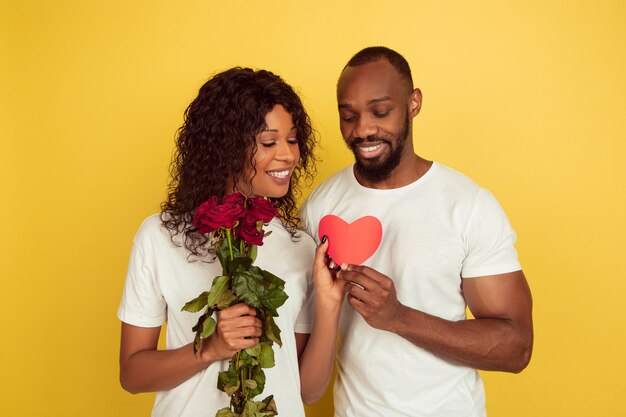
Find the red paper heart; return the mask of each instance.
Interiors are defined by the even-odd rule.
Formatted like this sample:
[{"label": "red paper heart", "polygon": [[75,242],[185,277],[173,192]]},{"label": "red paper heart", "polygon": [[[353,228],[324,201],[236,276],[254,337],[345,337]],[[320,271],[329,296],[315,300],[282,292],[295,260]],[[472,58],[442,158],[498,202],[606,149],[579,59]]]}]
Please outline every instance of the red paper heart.
[{"label": "red paper heart", "polygon": [[379,246],[382,238],[382,226],[379,220],[372,216],[366,216],[358,219],[349,224],[339,217],[334,215],[326,215],[320,220],[318,232],[320,240],[325,235],[328,237],[329,245],[327,252],[330,257],[339,265],[344,263],[356,265],[360,265],[373,255]]}]

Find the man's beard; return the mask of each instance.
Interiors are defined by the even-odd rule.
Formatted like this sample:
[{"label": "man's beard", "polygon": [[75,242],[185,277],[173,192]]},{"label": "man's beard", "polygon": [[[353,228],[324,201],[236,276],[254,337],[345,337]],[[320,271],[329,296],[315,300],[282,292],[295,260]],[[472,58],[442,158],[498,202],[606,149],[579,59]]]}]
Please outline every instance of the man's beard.
[{"label": "man's beard", "polygon": [[[368,182],[373,183],[378,183],[388,179],[395,168],[399,165],[409,133],[410,123],[410,119],[407,113],[405,120],[404,127],[402,131],[395,135],[396,148],[394,149],[391,142],[381,137],[373,136],[369,136],[365,139],[357,138],[349,145],[355,156],[355,167],[358,174],[360,176]],[[386,158],[382,160],[378,157],[371,160],[361,160],[358,156],[356,148],[361,143],[379,141],[387,144],[392,151]]]}]

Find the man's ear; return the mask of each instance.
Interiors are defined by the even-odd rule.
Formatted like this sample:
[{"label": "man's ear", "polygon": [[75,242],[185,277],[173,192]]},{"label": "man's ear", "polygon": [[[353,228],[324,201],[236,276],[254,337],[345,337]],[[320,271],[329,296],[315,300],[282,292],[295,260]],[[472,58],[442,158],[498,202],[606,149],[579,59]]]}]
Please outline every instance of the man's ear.
[{"label": "man's ear", "polygon": [[418,115],[421,109],[422,101],[422,94],[420,88],[415,88],[409,97],[409,112],[412,118]]}]

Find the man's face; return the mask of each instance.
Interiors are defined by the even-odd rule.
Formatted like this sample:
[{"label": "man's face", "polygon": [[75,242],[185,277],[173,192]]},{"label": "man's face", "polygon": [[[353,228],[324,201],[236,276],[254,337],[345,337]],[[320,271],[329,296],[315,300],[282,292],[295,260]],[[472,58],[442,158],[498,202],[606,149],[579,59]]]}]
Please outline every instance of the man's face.
[{"label": "man's face", "polygon": [[376,183],[387,179],[405,156],[413,153],[412,141],[408,141],[411,135],[411,120],[414,115],[409,111],[409,99],[412,93],[395,68],[386,60],[381,60],[355,67],[347,67],[341,75],[337,89],[338,105],[340,117],[340,127],[344,140],[355,156],[357,173],[369,182]]}]

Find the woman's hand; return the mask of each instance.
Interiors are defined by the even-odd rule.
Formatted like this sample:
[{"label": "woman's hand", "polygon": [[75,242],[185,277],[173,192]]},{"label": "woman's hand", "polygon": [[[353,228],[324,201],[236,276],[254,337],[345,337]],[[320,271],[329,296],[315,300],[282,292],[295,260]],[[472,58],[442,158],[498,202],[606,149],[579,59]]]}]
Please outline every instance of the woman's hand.
[{"label": "woman's hand", "polygon": [[200,358],[204,361],[210,362],[229,359],[233,356],[240,350],[252,347],[259,343],[259,337],[262,332],[262,322],[257,318],[255,309],[242,302],[224,309],[217,313],[217,323],[216,328],[213,334],[202,342],[200,353]]},{"label": "woman's hand", "polygon": [[318,306],[334,308],[340,307],[345,295],[344,286],[345,288],[345,281],[337,279],[335,272],[329,268],[329,264],[330,260],[326,254],[329,244],[327,237],[325,235],[316,249],[313,267],[313,276],[316,293],[316,302]]}]

